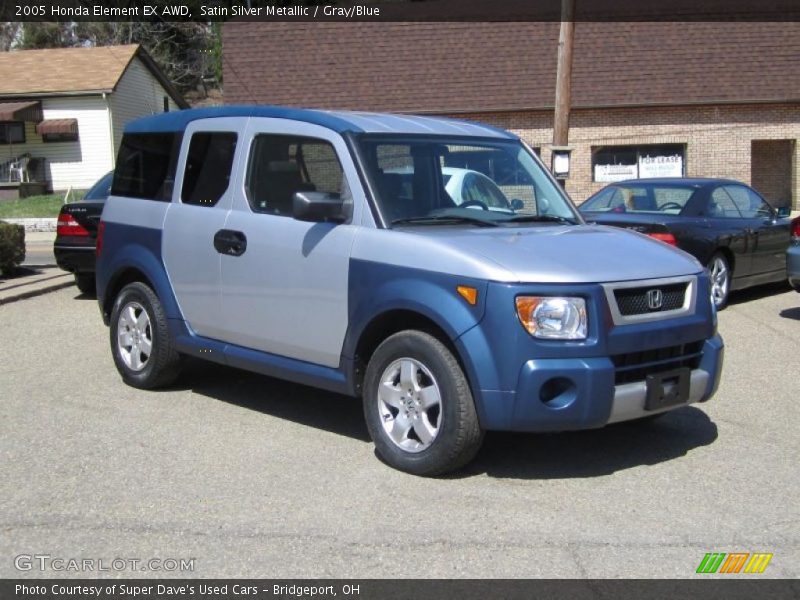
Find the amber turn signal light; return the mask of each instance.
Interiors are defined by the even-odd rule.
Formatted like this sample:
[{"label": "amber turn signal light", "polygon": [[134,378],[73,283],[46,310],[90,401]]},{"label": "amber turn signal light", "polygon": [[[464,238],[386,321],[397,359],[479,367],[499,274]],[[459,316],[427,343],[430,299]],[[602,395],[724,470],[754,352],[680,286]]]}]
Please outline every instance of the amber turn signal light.
[{"label": "amber turn signal light", "polygon": [[457,286],[457,292],[472,306],[476,305],[478,293],[477,289],[469,286]]}]

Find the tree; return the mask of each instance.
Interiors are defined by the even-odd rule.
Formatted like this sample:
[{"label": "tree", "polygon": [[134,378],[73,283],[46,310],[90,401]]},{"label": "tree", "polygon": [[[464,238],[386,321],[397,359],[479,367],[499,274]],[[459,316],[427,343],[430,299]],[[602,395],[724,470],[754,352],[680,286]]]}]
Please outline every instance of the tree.
[{"label": "tree", "polygon": [[0,22],[0,51],[8,51],[17,41],[21,34],[22,24],[18,22]]},{"label": "tree", "polygon": [[153,21],[155,22],[76,22],[56,23],[42,22],[16,23],[3,23],[0,29],[0,48],[6,50],[12,47],[23,49],[100,46],[136,43],[142,45],[159,65],[170,80],[181,92],[202,88],[217,87],[221,84],[221,54],[220,27],[218,23]]}]

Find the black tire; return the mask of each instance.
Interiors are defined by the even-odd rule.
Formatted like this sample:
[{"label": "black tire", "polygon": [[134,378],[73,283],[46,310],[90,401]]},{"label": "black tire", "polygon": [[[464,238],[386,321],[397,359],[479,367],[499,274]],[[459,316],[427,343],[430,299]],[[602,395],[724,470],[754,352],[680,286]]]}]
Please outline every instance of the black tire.
[{"label": "black tire", "polygon": [[[711,299],[718,311],[722,310],[727,306],[730,295],[731,282],[733,273],[728,260],[724,254],[720,252],[716,252],[710,260],[707,266],[710,275]],[[720,269],[724,271],[724,286],[721,279],[714,274],[721,273]]]},{"label": "black tire", "polygon": [[[363,401],[366,423],[379,457],[392,467],[415,475],[436,476],[458,469],[472,460],[480,448],[484,433],[480,426],[468,382],[456,358],[438,339],[422,331],[408,330],[392,335],[380,344],[372,356],[366,370],[363,392]],[[380,403],[379,387],[389,371],[408,360],[417,366],[414,370],[414,379],[427,390],[434,388],[440,401],[437,408],[431,409],[410,408],[417,416],[409,418],[400,414],[400,410]],[[402,442],[416,444],[421,447],[414,450],[405,449],[395,442],[384,427],[402,419],[406,423],[415,423]],[[426,423],[431,424],[431,413],[436,421],[436,433],[426,447],[416,432],[421,420],[415,421],[424,410]],[[404,395],[400,380],[401,367],[397,367],[398,379],[392,392]]]},{"label": "black tire", "polygon": [[[112,310],[110,324],[110,338],[113,360],[124,381],[131,386],[143,389],[152,389],[167,385],[175,380],[179,374],[182,361],[181,356],[174,348],[168,331],[167,320],[162,306],[157,296],[149,286],[140,282],[135,282],[125,286],[116,297]],[[130,322],[128,308],[141,318],[142,311],[146,312],[148,324],[139,334],[139,338],[150,343],[150,351],[145,361],[141,361],[145,350],[139,351],[139,343],[128,352],[120,337],[120,329],[127,329],[131,336],[135,333],[126,326]],[[139,369],[135,368],[136,363],[130,364],[137,359],[143,363]],[[123,318],[123,310],[127,314]]]},{"label": "black tire", "polygon": [[95,279],[94,274],[76,273],[74,275],[76,285],[81,293],[89,295],[96,295]]}]

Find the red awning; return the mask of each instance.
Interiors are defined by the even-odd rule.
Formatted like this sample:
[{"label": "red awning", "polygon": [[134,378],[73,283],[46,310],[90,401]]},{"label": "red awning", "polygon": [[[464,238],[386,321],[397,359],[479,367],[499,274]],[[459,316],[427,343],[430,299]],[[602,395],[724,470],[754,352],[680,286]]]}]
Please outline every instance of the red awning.
[{"label": "red awning", "polygon": [[39,122],[43,120],[41,104],[39,101],[21,101],[19,102],[14,102],[0,103],[0,121],[22,121]]},{"label": "red awning", "polygon": [[50,119],[42,121],[36,125],[36,131],[39,135],[50,134],[78,134],[78,125],[77,120],[73,118],[74,119]]}]

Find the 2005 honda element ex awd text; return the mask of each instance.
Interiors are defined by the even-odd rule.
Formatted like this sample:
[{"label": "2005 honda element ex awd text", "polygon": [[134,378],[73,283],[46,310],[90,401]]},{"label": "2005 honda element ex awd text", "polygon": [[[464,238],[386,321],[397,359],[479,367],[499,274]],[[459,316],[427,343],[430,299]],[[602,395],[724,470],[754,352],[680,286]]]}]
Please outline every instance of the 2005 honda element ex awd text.
[{"label": "2005 honda element ex awd text", "polygon": [[542,432],[596,428],[612,423],[655,415],[712,397],[720,380],[723,352],[705,269],[688,254],[637,233],[586,223],[529,147],[513,134],[487,126],[448,119],[366,113],[232,106],[167,113],[134,121],[125,129],[112,185],[98,231],[97,290],[117,369],[129,385],[151,389],[174,381],[184,357],[192,356],[363,398],[364,416],[379,457],[395,468],[421,475],[441,474],[466,464],[477,453],[486,430]]}]

